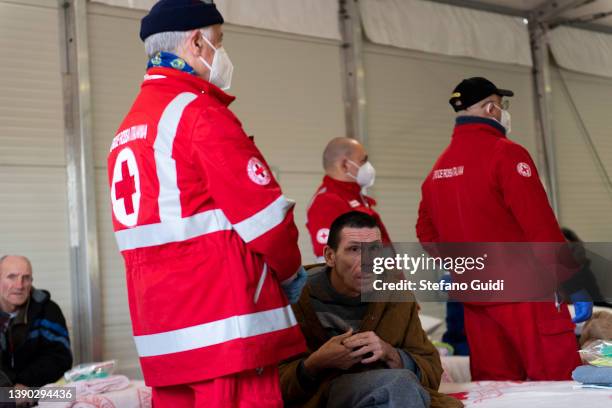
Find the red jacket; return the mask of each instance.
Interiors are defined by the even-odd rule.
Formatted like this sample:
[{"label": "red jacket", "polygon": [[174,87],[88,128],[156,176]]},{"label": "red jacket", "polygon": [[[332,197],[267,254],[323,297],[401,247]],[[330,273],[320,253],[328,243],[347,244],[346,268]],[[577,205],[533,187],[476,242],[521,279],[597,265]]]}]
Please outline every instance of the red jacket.
[{"label": "red jacket", "polygon": [[192,75],[167,68],[153,68],[148,71],[138,96],[114,138],[108,158],[108,169],[115,236],[125,261],[129,302],[135,340],[146,382],[153,387],[200,381],[272,364],[303,351],[305,347],[299,327],[279,283],[293,277],[302,263],[297,243],[298,232],[293,219],[293,202],[284,197],[267,164],[228,106],[234,99],[213,85]]},{"label": "red jacket", "polygon": [[323,249],[327,241],[331,224],[338,216],[351,211],[360,211],[373,216],[376,220],[381,231],[383,243],[387,244],[391,242],[387,231],[379,215],[374,209],[376,202],[373,198],[361,194],[361,188],[356,182],[347,182],[335,180],[328,176],[325,176],[321,185],[315,194],[307,211],[307,219],[306,226],[309,231],[315,256],[319,257],[323,257]]},{"label": "red jacket", "polygon": [[[494,120],[474,117],[459,117],[450,144],[438,159],[422,186],[422,195],[416,227],[417,235],[421,243],[486,243],[513,242],[560,243],[565,242],[540,180],[534,163],[526,149],[506,138],[504,128]],[[485,275],[480,275],[481,279],[503,279],[506,284],[503,292],[499,292],[494,298],[502,302],[507,301],[539,299],[549,299],[555,288],[555,282],[559,279],[565,280],[574,272],[570,264],[560,265],[559,253],[560,244],[547,244],[527,247],[522,245],[516,253],[516,245],[502,246],[489,244],[482,247],[489,256]],[[460,294],[460,300],[486,299],[476,291],[468,291]],[[441,248],[428,246],[427,250],[435,256],[439,256],[452,247],[447,245]],[[456,279],[469,279],[470,275],[462,277],[456,275]],[[469,247],[470,252],[478,247]]]},{"label": "red jacket", "polygon": [[504,128],[493,120],[473,117],[460,117],[457,122],[450,144],[438,159],[422,185],[422,195],[416,227],[417,236],[421,242],[565,242],[540,180],[534,163],[526,149],[506,138]]}]

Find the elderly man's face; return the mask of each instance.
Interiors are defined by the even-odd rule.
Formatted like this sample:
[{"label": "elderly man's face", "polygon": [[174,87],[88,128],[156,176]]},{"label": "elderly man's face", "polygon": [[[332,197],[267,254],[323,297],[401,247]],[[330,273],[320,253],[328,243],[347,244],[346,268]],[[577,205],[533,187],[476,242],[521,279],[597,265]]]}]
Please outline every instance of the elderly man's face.
[{"label": "elderly man's face", "polygon": [[8,256],[0,265],[0,304],[5,312],[14,312],[20,306],[26,302],[30,294],[32,287],[32,272],[28,263],[24,258],[13,256]]}]

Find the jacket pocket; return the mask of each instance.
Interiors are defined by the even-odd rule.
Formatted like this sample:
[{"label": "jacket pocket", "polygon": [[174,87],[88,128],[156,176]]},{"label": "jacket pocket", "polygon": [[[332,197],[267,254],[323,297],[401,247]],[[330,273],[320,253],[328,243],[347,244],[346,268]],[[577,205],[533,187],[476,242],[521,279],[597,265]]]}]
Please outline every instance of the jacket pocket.
[{"label": "jacket pocket", "polygon": [[540,321],[538,324],[539,340],[539,350],[537,358],[539,369],[532,373],[528,373],[532,380],[551,380],[555,381],[571,379],[571,373],[575,367],[579,364],[578,347],[574,332],[574,326],[569,318],[554,318],[547,321]]}]

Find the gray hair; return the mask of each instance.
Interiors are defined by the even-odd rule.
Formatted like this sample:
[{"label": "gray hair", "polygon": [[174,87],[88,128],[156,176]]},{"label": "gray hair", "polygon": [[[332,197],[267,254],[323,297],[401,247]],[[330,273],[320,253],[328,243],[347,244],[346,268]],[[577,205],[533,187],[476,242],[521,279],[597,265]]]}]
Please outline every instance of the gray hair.
[{"label": "gray hair", "polygon": [[166,52],[176,53],[183,45],[191,31],[174,31],[172,32],[163,32],[154,34],[146,38],[144,42],[145,50],[148,57],[150,58],[159,52],[165,51]]},{"label": "gray hair", "polygon": [[[160,51],[169,52],[174,54],[178,54],[188,37],[194,30],[190,30],[188,31],[170,31],[153,34],[145,39],[144,44],[146,55],[151,58]],[[202,33],[210,40],[211,37],[209,27],[201,29]]]}]

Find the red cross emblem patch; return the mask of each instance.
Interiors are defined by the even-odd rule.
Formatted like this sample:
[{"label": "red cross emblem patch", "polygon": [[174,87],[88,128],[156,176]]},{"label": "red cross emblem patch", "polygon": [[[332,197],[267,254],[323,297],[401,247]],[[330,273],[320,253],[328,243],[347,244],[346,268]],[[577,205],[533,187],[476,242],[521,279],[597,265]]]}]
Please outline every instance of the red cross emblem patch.
[{"label": "red cross emblem patch", "polygon": [[112,208],[116,219],[121,223],[127,226],[133,226],[137,224],[140,200],[140,184],[138,167],[136,161],[133,151],[129,148],[124,148],[118,155],[115,162],[111,187],[111,194]]},{"label": "red cross emblem patch", "polygon": [[327,228],[323,228],[319,230],[318,231],[316,235],[316,239],[319,244],[327,244],[330,230]]},{"label": "red cross emblem patch", "polygon": [[250,179],[256,184],[264,186],[270,183],[271,179],[270,171],[267,168],[258,158],[252,157],[249,161],[247,165],[247,172]]},{"label": "red cross emblem patch", "polygon": [[526,163],[525,162],[521,162],[517,164],[517,172],[522,176],[527,178],[531,177],[532,174],[530,166]]}]

